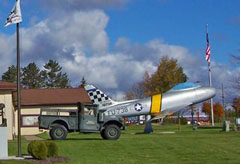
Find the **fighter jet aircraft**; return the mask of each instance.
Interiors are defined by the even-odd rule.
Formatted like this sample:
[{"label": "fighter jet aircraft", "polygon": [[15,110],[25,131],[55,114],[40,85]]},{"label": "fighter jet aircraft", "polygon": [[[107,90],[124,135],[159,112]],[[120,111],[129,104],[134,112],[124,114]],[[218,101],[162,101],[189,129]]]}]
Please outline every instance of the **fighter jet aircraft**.
[{"label": "fighter jet aircraft", "polygon": [[203,102],[215,96],[216,92],[215,88],[211,87],[202,87],[193,83],[182,83],[177,85],[167,92],[162,94],[160,93],[147,98],[118,102],[114,101],[100,90],[92,85],[86,85],[85,88],[93,103],[99,105],[99,110],[105,110],[104,114],[110,116],[118,115],[126,117],[136,116],[143,115],[148,115],[161,114],[163,117],[167,115],[172,114],[186,107]]}]

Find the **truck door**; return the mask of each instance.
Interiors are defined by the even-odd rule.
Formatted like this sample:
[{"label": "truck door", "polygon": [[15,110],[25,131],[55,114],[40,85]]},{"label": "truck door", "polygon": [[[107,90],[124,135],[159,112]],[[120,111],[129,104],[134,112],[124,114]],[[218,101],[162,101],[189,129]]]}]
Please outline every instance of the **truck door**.
[{"label": "truck door", "polygon": [[85,106],[83,105],[81,110],[80,121],[80,132],[94,132],[99,130],[99,126],[97,122],[97,115],[96,110],[95,108],[90,106],[91,105]]}]

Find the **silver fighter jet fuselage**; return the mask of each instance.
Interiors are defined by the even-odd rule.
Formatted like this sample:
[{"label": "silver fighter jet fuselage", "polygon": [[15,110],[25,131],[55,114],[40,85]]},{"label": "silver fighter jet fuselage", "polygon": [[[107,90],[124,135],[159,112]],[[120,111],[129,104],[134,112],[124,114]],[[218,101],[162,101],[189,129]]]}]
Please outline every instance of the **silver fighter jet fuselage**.
[{"label": "silver fighter jet fuselage", "polygon": [[127,101],[121,102],[117,102],[112,100],[106,95],[98,89],[91,85],[85,86],[85,88],[94,104],[99,104],[100,110],[104,110],[105,115],[111,116],[118,115],[126,117],[143,115],[156,114],[160,114],[164,116],[174,113],[186,107],[203,102],[215,96],[216,92],[214,87],[206,87],[194,86],[177,89],[173,89],[165,93],[161,94],[153,95],[153,96],[141,99]]}]

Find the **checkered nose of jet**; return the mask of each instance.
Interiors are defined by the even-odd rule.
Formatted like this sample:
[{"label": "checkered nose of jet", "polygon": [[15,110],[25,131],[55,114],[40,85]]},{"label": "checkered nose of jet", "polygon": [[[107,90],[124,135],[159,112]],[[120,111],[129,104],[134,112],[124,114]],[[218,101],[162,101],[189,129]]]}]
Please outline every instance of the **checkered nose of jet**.
[{"label": "checkered nose of jet", "polygon": [[93,103],[96,104],[102,103],[102,102],[110,100],[109,97],[99,90],[97,88],[96,90],[92,90],[88,91],[88,94]]}]

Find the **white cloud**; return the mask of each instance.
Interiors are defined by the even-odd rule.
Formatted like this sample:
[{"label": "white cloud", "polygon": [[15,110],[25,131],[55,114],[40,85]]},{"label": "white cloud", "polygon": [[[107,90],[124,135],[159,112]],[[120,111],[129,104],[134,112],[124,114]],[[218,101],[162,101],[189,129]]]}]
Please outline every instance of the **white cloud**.
[{"label": "white cloud", "polygon": [[[8,70],[6,69],[13,64],[17,64],[15,63],[14,62],[16,58],[16,56],[15,49],[16,45],[14,41],[14,38],[16,37],[10,36],[10,37],[3,34],[0,34],[0,62],[1,60],[0,67],[0,73],[2,73]],[[7,48],[10,46],[11,46],[11,48]]]},{"label": "white cloud", "polygon": [[[104,54],[108,51],[108,47],[109,43],[107,35],[104,29],[106,27],[108,20],[108,16],[105,15],[103,11],[99,10],[93,10],[95,11],[80,12],[76,12],[57,19],[52,17],[48,19],[42,21],[35,25],[30,28],[22,29],[21,31],[23,39],[22,50],[24,51],[23,56],[26,60],[36,59],[40,59],[53,58],[64,55],[69,55],[64,53],[69,52],[76,48],[76,47],[83,52],[95,55],[99,55]],[[51,54],[51,56],[48,55]]]}]

